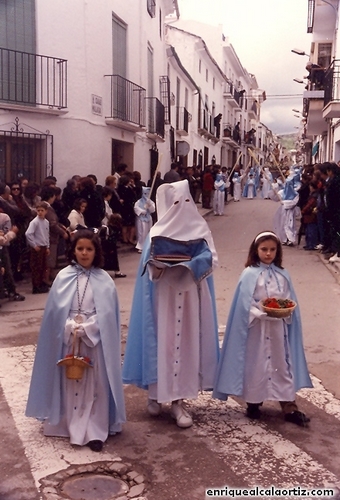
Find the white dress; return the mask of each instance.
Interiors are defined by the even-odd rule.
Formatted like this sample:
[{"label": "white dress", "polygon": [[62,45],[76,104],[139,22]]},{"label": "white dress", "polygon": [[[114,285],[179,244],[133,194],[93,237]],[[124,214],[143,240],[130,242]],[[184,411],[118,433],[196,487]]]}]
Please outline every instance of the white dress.
[{"label": "white dress", "polygon": [[287,335],[286,323],[290,319],[281,319],[269,318],[259,307],[258,302],[266,297],[289,298],[289,290],[288,283],[282,275],[276,273],[272,270],[268,273],[267,267],[259,276],[255,290],[249,318],[249,332],[247,342],[246,351],[243,398],[249,403],[260,403],[266,400],[281,401],[291,401],[295,400],[294,378],[293,378],[291,357]]},{"label": "white dress", "polygon": [[[191,272],[182,266],[173,266],[162,271],[151,265],[148,265],[150,277],[156,284],[155,297],[157,298],[155,311],[157,324],[158,338],[157,350],[158,362],[157,370],[158,376],[158,383],[149,386],[149,397],[163,403],[183,399],[192,399],[197,398],[199,390],[212,389],[217,363],[216,346],[214,328],[213,306],[207,282],[202,280],[199,290],[192,278]],[[205,381],[202,387],[202,377]]]},{"label": "white dress", "polygon": [[[85,369],[82,379],[78,380],[67,379],[65,367],[59,366],[63,370],[62,383],[62,418],[58,425],[50,425],[47,420],[44,424],[44,435],[51,436],[69,437],[71,444],[82,446],[93,440],[106,441],[109,431],[109,385],[106,373],[102,346],[91,286],[88,283],[81,310],[84,321],[81,325],[79,334],[81,338],[80,345],[80,355],[89,357],[94,367]],[[77,294],[75,294],[69,315],[65,325],[64,336],[63,357],[71,353],[74,338],[73,333],[78,324],[73,319],[78,312],[78,301]],[[87,280],[87,276],[82,272],[79,276],[79,296],[82,297]]]},{"label": "white dress", "polygon": [[[224,213],[225,199],[225,193],[226,183],[222,180],[218,181],[215,181],[214,185],[215,189],[213,197],[213,210],[215,215],[223,215]],[[221,191],[220,189],[221,187],[225,188]]]}]

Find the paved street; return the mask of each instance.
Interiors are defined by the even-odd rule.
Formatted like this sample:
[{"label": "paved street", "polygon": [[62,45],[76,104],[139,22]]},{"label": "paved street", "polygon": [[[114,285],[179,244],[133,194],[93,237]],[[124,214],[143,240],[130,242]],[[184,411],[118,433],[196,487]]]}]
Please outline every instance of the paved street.
[{"label": "paved street", "polygon": [[[24,303],[2,303],[0,341],[0,440],[1,446],[0,471],[0,500],[33,500],[77,497],[55,496],[46,489],[39,493],[40,480],[64,470],[71,470],[73,465],[121,462],[127,464],[144,477],[146,491],[141,495],[149,500],[202,499],[212,497],[205,490],[211,488],[248,488],[254,486],[284,488],[302,487],[319,489],[329,487],[340,488],[339,422],[340,418],[340,306],[339,270],[315,252],[307,252],[300,248],[284,248],[283,264],[290,272],[299,300],[302,316],[307,361],[314,385],[314,390],[301,390],[298,395],[299,407],[312,418],[308,429],[284,422],[277,404],[265,402],[262,421],[258,422],[249,421],[244,415],[244,402],[234,397],[225,402],[212,400],[209,393],[202,393],[196,401],[187,402],[194,421],[193,427],[185,430],[177,428],[167,408],[159,418],[150,418],[146,411],[146,393],[131,386],[125,388],[128,421],[120,435],[110,437],[101,454],[94,453],[87,448],[71,447],[66,439],[43,437],[40,423],[24,417],[24,412],[37,335],[46,297],[31,295],[29,282],[18,287],[27,297]],[[267,199],[242,200],[238,203],[229,202],[223,217],[206,216],[213,234],[219,257],[219,266],[214,275],[220,333],[222,337],[232,296],[252,239],[260,231],[272,228],[272,218],[278,205]],[[121,270],[129,276],[116,281],[120,300],[124,349],[134,284],[139,255],[132,251],[120,253]],[[94,496],[78,497],[87,500]],[[303,498],[316,498],[311,494]]]}]

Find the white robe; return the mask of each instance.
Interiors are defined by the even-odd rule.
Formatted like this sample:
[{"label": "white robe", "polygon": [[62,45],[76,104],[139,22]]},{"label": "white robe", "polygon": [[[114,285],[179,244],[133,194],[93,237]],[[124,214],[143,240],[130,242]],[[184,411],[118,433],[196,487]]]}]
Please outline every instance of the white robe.
[{"label": "white robe", "polygon": [[[215,215],[223,215],[224,213],[225,199],[225,192],[224,190],[226,186],[226,183],[222,180],[220,181],[215,181],[215,189],[213,197],[213,210]],[[223,190],[219,190],[222,185],[224,188]]]},{"label": "white robe", "polygon": [[[157,323],[158,337],[157,351],[158,363],[157,369],[158,379],[157,383],[149,386],[149,398],[154,399],[161,403],[173,401],[180,399],[196,399],[199,391],[213,387],[215,372],[217,363],[213,306],[207,281],[203,280],[198,287],[193,280],[191,272],[182,266],[167,267],[161,270],[149,264],[148,268],[150,277],[155,283],[156,287],[155,293],[156,301],[155,314]],[[205,346],[210,346],[202,353],[202,336],[206,339]],[[205,386],[202,387],[200,373],[204,373]]]},{"label": "white robe", "polygon": [[140,205],[140,200],[137,201],[134,206],[134,210],[136,215],[136,236],[137,240],[136,247],[137,250],[142,250],[145,240],[148,235],[153,224],[152,218],[148,217],[149,220],[145,220],[144,214],[144,210],[147,210],[150,214],[155,212],[155,204],[150,198],[147,202],[147,208],[143,209]]},{"label": "white robe", "polygon": [[[84,320],[81,326],[83,330],[77,337],[81,336],[80,347],[80,355],[89,357],[94,367],[85,369],[82,379],[78,380],[66,379],[66,367],[60,366],[63,371],[62,382],[62,394],[61,398],[63,402],[62,417],[58,425],[52,425],[45,421],[44,426],[44,435],[49,436],[69,437],[71,444],[83,446],[92,440],[106,441],[109,431],[109,385],[106,373],[103,352],[91,286],[88,283],[81,310]],[[73,338],[73,331],[77,325],[73,319],[78,312],[78,301],[77,294],[75,294],[67,321],[65,326],[63,348],[63,357],[72,352]],[[81,298],[88,278],[82,272],[79,276],[79,294]]]},{"label": "white robe", "polygon": [[300,209],[297,205],[298,197],[293,200],[283,200],[279,207],[274,215],[273,223],[275,232],[279,238],[282,243],[291,242],[296,245],[297,241],[297,237],[299,229],[299,221],[301,217],[301,213]]},{"label": "white robe", "polygon": [[266,269],[259,276],[255,290],[249,317],[249,332],[246,349],[243,398],[249,403],[260,403],[265,400],[282,401],[293,401],[295,397],[295,391],[291,357],[287,335],[286,321],[290,319],[282,319],[270,318],[259,308],[259,301],[267,297],[284,298],[289,298],[289,288],[288,283],[284,277],[276,273],[269,276]]},{"label": "white robe", "polygon": [[240,176],[239,177],[237,181],[236,181],[232,179],[233,185],[233,197],[234,201],[240,201],[242,189],[242,179],[244,178],[244,174]]}]

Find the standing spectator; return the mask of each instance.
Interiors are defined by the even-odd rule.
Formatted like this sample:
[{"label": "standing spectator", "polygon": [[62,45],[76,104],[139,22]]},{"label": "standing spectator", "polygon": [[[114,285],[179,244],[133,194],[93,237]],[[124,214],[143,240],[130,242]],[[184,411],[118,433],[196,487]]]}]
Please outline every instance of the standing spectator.
[{"label": "standing spectator", "polygon": [[123,201],[120,197],[118,192],[117,189],[117,184],[118,186],[117,178],[113,175],[111,175],[106,177],[105,182],[105,186],[111,189],[112,195],[111,200],[110,198],[109,204],[113,212],[116,213],[120,214],[121,212],[121,208]]},{"label": "standing spectator", "polygon": [[48,206],[46,202],[42,201],[36,206],[37,215],[30,223],[26,231],[26,237],[30,250],[30,261],[32,285],[32,294],[48,293],[49,288],[45,282],[44,282],[47,264],[47,257],[49,253],[50,242],[49,233],[49,223],[46,218]]},{"label": "standing spectator", "polygon": [[181,178],[180,179],[180,174],[178,173],[179,165],[176,163],[172,163],[169,171],[165,173],[164,178],[164,183],[170,183],[179,181]]},{"label": "standing spectator", "polygon": [[113,270],[115,273],[114,278],[125,278],[126,274],[122,273],[120,270],[117,248],[117,244],[120,239],[122,231],[122,218],[120,214],[116,213],[112,213],[109,217],[106,226],[102,226],[100,234],[104,257],[104,270]]},{"label": "standing spectator", "polygon": [[104,202],[105,209],[105,213],[104,217],[101,224],[107,226],[109,218],[112,215],[113,211],[110,205],[110,201],[113,195],[112,191],[109,187],[105,186],[104,187],[102,191],[102,194]]},{"label": "standing spectator", "polygon": [[11,189],[11,196],[20,211],[13,217],[13,222],[18,228],[17,236],[9,247],[9,251],[14,281],[23,281],[23,264],[26,259],[28,251],[25,236],[25,232],[30,222],[35,214],[35,210],[30,208],[23,196],[22,189],[19,182],[14,182],[10,185]]},{"label": "standing spectator", "polygon": [[84,177],[80,179],[80,189],[79,196],[86,200],[87,204],[84,214],[85,223],[88,228],[99,228],[105,213],[104,201],[95,188],[95,184],[92,178],[88,177]]},{"label": "standing spectator", "polygon": [[[3,279],[3,283],[4,295],[11,301],[24,301],[25,297],[17,292],[15,283],[13,277],[10,258],[8,250],[10,243],[14,238],[12,233],[18,233],[18,228],[14,225],[13,225],[10,218],[8,214],[4,213],[2,206],[0,203],[0,234],[3,238],[2,239],[2,263],[1,267],[4,268]],[[12,232],[10,236],[6,236],[10,231]]]},{"label": "standing spectator", "polygon": [[136,198],[137,200],[141,198],[143,194],[143,189],[141,188],[146,187],[146,186],[145,182],[141,180],[141,175],[139,171],[133,171],[134,186]]},{"label": "standing spectator", "polygon": [[132,186],[133,181],[129,177],[128,175],[123,175],[120,179],[118,189],[118,193],[122,201],[121,210],[122,222],[123,226],[122,231],[122,240],[124,243],[128,243],[135,246],[135,222],[136,216],[134,210],[134,205],[137,200],[135,194],[134,190]]},{"label": "standing spectator", "polygon": [[41,197],[39,196],[40,188],[39,184],[34,182],[29,182],[26,187],[23,195],[24,199],[28,205],[32,209],[32,215],[34,216],[37,214],[34,210],[37,204],[37,203],[41,201]]},{"label": "standing spectator", "polygon": [[[18,229],[16,226],[12,226],[6,233],[0,228],[0,299],[5,298],[4,276],[6,272],[6,265],[5,260],[3,256],[4,251],[3,246],[8,245],[15,239]],[[2,214],[0,210],[0,225],[2,218]]]},{"label": "standing spectator", "polygon": [[212,198],[214,187],[214,178],[212,174],[212,167],[211,165],[207,165],[205,169],[203,174],[202,185],[202,207],[208,209],[212,208],[211,207]]},{"label": "standing spectator", "polygon": [[74,206],[74,202],[79,198],[78,183],[75,179],[72,178],[67,181],[66,186],[63,190],[62,192],[62,196],[61,198],[65,208],[66,214],[66,216],[73,210]]},{"label": "standing spectator", "polygon": [[54,274],[57,267],[57,251],[59,239],[60,238],[67,240],[69,236],[66,227],[59,223],[58,217],[52,205],[55,200],[55,189],[52,185],[41,189],[41,200],[47,202],[47,209],[46,218],[49,223],[50,247],[50,251],[47,257],[45,278],[44,282],[50,287],[54,278]]},{"label": "standing spectator", "polygon": [[79,229],[85,229],[86,227],[85,221],[84,219],[84,215],[83,215],[86,209],[87,205],[87,204],[86,200],[81,198],[77,198],[74,203],[73,209],[70,213],[68,217],[69,222],[68,231],[72,232]]},{"label": "standing spectator", "polygon": [[340,262],[340,168],[334,163],[328,163],[327,161],[326,165],[328,177],[328,180],[326,184],[325,199],[326,210],[325,215],[329,225],[330,235],[330,249],[333,254],[329,259],[329,263]]},{"label": "standing spectator", "polygon": [[303,206],[301,210],[302,218],[302,222],[305,227],[305,232],[306,244],[304,247],[305,250],[317,250],[318,240],[317,217],[316,211],[317,209],[318,187],[316,182],[313,181],[309,183],[309,188],[310,194],[308,198],[307,203]]}]

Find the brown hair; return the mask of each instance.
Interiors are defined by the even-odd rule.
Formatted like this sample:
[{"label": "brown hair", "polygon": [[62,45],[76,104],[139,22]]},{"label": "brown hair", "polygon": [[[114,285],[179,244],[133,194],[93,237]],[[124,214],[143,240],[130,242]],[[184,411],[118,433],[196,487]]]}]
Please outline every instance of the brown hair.
[{"label": "brown hair", "polygon": [[282,246],[280,241],[276,234],[271,231],[265,231],[260,233],[256,236],[251,244],[249,251],[247,260],[245,264],[245,267],[253,266],[258,267],[260,264],[260,260],[258,254],[258,249],[261,243],[267,240],[272,240],[277,244],[277,248],[276,255],[273,262],[278,268],[283,268],[282,263]]},{"label": "brown hair", "polygon": [[78,240],[83,238],[89,240],[93,243],[95,250],[95,256],[93,262],[93,267],[101,268],[104,262],[102,249],[99,237],[93,231],[86,229],[82,230],[78,230],[74,235],[71,242],[67,257],[70,264],[75,265],[75,250]]}]

